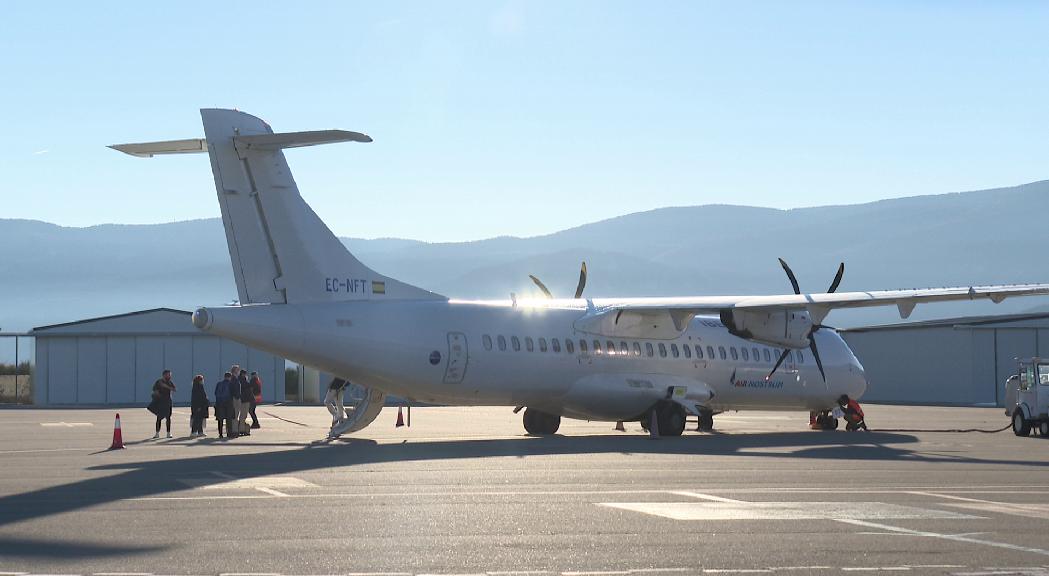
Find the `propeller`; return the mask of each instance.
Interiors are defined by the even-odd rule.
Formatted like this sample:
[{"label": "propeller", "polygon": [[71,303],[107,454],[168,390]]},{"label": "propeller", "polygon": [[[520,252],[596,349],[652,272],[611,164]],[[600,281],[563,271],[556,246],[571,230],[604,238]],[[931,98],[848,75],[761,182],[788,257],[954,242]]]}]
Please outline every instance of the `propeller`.
[{"label": "propeller", "polygon": [[[582,296],[587,280],[587,268],[584,260],[581,265],[579,280],[575,292],[574,298],[578,299]],[[533,275],[529,275],[529,277],[547,298],[553,298],[551,291],[546,286],[543,282]]]},{"label": "propeller", "polygon": [[[809,348],[812,353],[818,368],[824,381],[826,382],[826,376],[814,337],[815,332],[824,327],[822,324],[813,324],[809,331],[807,338],[809,341]],[[789,265],[781,258],[779,258],[779,263],[786,273],[796,296],[801,294],[800,287],[796,277]],[[834,293],[839,286],[844,274],[844,262],[840,263],[835,276],[830,286],[826,293]],[[770,379],[776,371],[791,353],[791,349],[787,348],[782,352],[774,366],[766,378],[766,380]]]}]

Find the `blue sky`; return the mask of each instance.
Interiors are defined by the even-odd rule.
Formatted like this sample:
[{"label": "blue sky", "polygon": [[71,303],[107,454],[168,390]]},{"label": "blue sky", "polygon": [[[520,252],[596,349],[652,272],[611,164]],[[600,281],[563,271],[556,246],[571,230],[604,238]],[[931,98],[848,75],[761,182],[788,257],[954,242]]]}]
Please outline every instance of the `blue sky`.
[{"label": "blue sky", "polygon": [[200,136],[200,107],[235,107],[263,117],[278,131],[342,128],[367,132],[376,142],[318,147],[287,153],[301,191],[337,234],[364,237],[392,236],[438,241],[546,233],[600,219],[663,206],[729,203],[789,208],[1014,185],[1049,177],[1049,2],[469,2],[293,3],[183,2],[6,2],[0,22],[3,128],[0,148],[1,217],[30,218],[70,225],[162,222],[219,215],[209,165],[204,155],[139,161],[104,148],[111,143]]}]

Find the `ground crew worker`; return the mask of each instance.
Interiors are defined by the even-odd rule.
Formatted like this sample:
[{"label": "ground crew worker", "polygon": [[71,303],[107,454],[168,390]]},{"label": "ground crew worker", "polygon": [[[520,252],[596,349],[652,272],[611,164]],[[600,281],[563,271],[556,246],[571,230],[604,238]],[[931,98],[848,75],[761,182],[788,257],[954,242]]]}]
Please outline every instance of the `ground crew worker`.
[{"label": "ground crew worker", "polygon": [[846,421],[846,430],[850,431],[854,431],[861,429],[869,431],[864,419],[864,414],[859,404],[856,400],[850,398],[847,394],[843,394],[838,398],[838,403],[844,412],[844,417]]}]

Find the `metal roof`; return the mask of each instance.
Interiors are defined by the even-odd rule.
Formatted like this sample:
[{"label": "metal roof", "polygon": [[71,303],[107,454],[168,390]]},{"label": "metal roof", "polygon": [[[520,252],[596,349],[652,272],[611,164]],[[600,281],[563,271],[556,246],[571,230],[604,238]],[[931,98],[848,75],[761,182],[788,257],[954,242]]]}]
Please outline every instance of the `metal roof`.
[{"label": "metal roof", "polygon": [[[70,333],[83,334],[89,333],[83,329],[92,324],[103,324],[124,319],[135,318],[156,314],[174,314],[182,316],[191,317],[191,313],[187,311],[163,307],[114,315],[91,318],[70,322],[37,327],[33,328],[28,334],[32,336]],[[128,331],[135,333],[171,333],[173,329],[169,327],[158,330],[143,330],[134,328]],[[197,332],[187,320],[185,329],[178,328],[176,332]],[[125,330],[118,330],[119,333]]]},{"label": "metal roof", "polygon": [[840,333],[877,331],[882,330],[892,330],[949,327],[972,327],[1020,322],[1034,320],[1049,319],[1049,313],[1026,313],[1022,314],[973,316],[938,319],[861,327],[842,329],[836,330]]}]

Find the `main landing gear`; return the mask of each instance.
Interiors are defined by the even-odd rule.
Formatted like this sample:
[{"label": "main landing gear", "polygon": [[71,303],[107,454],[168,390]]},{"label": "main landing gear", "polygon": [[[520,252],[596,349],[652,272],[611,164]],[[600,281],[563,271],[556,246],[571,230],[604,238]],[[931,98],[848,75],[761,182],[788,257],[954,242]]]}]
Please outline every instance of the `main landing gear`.
[{"label": "main landing gear", "polygon": [[831,415],[830,411],[822,411],[812,418],[810,413],[810,428],[816,430],[821,430],[828,431],[837,429],[839,424],[838,419]]},{"label": "main landing gear", "polygon": [[656,417],[656,426],[654,434],[658,436],[681,436],[686,426],[686,411],[681,405],[675,402],[663,401],[658,403],[655,407],[643,416],[640,421],[642,427],[646,430],[653,432],[650,425],[652,416],[654,413]]},{"label": "main landing gear", "polygon": [[696,431],[711,432],[714,426],[713,419],[714,414],[711,412],[704,411],[699,414]]},{"label": "main landing gear", "polygon": [[523,416],[524,427],[529,435],[552,435],[556,433],[560,424],[560,416],[547,413],[530,408],[525,408]]}]

